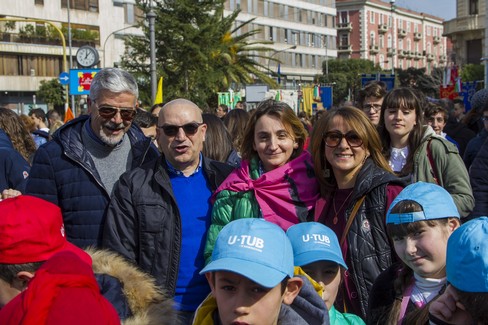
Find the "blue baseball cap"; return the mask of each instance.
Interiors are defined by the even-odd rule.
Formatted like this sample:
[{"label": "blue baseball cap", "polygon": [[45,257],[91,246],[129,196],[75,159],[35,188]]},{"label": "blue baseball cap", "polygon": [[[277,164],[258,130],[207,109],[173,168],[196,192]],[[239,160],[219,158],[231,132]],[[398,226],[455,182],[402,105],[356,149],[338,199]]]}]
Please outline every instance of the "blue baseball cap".
[{"label": "blue baseball cap", "polygon": [[[386,224],[400,224],[435,219],[439,219],[451,217],[461,218],[460,217],[458,210],[450,193],[440,186],[430,183],[419,182],[406,186],[400,193],[391,204],[387,213],[386,220]],[[391,210],[400,202],[407,200],[414,201],[421,206],[423,211],[419,212],[403,213],[391,213]]]},{"label": "blue baseball cap", "polygon": [[261,218],[245,218],[233,221],[228,224],[222,229],[217,238],[212,254],[211,262],[199,273],[202,274],[214,271],[230,271],[241,275],[267,288],[273,288],[288,276],[293,277],[294,272],[293,253],[291,244],[285,233],[280,227]]},{"label": "blue baseball cap", "polygon": [[446,267],[447,281],[452,284],[455,288],[465,292],[488,292],[488,217],[484,216],[472,220],[467,222],[453,232],[448,240],[447,249]]},{"label": "blue baseball cap", "polygon": [[294,259],[295,266],[302,266],[319,261],[331,261],[336,263],[347,269],[347,266],[343,258],[338,239],[334,231],[321,223],[313,222],[305,222],[291,226],[286,233],[293,247]]}]

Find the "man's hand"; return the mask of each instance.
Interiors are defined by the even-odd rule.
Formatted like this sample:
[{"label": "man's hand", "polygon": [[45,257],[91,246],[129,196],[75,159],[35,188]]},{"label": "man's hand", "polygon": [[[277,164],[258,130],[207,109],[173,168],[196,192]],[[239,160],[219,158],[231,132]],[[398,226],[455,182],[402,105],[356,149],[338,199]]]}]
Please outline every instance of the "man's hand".
[{"label": "man's hand", "polygon": [[430,304],[429,313],[440,320],[450,324],[457,325],[463,325],[472,323],[472,319],[468,312],[466,312],[465,308],[458,300],[458,296],[455,288],[449,285],[443,294]]},{"label": "man's hand", "polygon": [[1,198],[2,199],[12,198],[23,194],[21,192],[14,189],[6,189],[2,191]]}]

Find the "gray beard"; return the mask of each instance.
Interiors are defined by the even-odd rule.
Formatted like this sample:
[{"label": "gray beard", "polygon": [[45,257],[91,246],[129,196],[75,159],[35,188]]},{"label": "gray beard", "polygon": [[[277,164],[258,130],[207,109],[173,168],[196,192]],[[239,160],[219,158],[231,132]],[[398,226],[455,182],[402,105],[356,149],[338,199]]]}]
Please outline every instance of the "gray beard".
[{"label": "gray beard", "polygon": [[111,128],[117,128],[124,127],[124,124],[116,125],[110,122],[106,122],[103,126],[100,127],[99,134],[101,141],[110,146],[116,146],[122,139],[125,134],[125,131],[118,135],[107,136],[103,131],[103,127],[109,126]]}]

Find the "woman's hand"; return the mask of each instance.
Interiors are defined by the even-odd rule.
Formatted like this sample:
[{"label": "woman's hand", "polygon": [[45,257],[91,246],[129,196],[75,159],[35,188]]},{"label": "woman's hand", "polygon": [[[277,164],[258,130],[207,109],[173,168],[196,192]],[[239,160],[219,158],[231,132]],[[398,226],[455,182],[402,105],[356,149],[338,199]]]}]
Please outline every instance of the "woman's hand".
[{"label": "woman's hand", "polygon": [[[449,324],[456,325],[472,324],[472,319],[468,312],[466,311],[464,306],[459,302],[457,294],[456,289],[450,285],[446,288],[445,292],[434,301],[431,304],[429,308],[429,313],[436,318],[441,321]],[[431,324],[435,324],[435,322],[431,322]]]}]

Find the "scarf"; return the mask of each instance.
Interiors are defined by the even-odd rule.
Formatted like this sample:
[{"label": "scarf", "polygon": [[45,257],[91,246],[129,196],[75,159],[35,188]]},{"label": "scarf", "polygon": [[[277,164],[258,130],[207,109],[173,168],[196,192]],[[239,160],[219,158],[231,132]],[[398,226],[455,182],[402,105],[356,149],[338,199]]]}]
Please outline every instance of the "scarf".
[{"label": "scarf", "polygon": [[310,152],[304,151],[298,157],[279,167],[273,170],[266,172],[256,179],[252,179],[250,175],[250,161],[243,161],[240,168],[233,171],[219,187],[213,196],[214,200],[218,192],[225,190],[236,192],[249,191],[253,192],[261,210],[263,219],[278,225],[286,231],[291,225],[306,221],[309,213],[313,208],[317,199],[319,198],[319,185],[315,177]]}]

